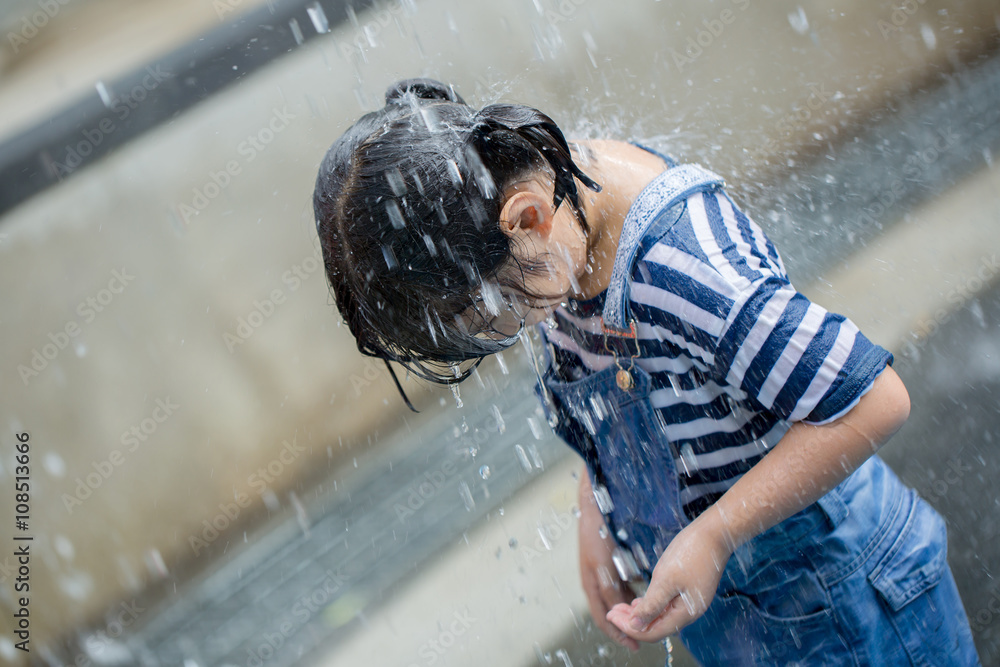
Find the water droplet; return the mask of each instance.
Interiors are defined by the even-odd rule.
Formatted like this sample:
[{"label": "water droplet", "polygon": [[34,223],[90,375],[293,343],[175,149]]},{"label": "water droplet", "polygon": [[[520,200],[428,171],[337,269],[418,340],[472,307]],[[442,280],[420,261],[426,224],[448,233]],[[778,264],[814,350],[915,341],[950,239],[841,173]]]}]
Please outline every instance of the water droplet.
[{"label": "water droplet", "polygon": [[612,554],[612,559],[619,576],[622,581],[627,581],[639,578],[641,574],[637,564],[632,554],[616,546]]},{"label": "water droplet", "polygon": [[324,34],[330,31],[328,20],[322,7],[318,1],[307,7],[307,12],[318,34]]},{"label": "water droplet", "polygon": [[289,26],[293,36],[295,40],[298,45],[302,45],[304,42],[304,37],[298,22],[296,18],[292,18],[289,22]]},{"label": "water droplet", "polygon": [[537,526],[537,531],[540,537],[541,542],[543,546],[546,550],[551,550],[552,548],[551,544],[545,530],[543,526],[539,523]]},{"label": "water droplet", "polygon": [[523,470],[530,473],[532,470],[532,465],[524,448],[520,443],[515,446],[515,454]]},{"label": "water droplet", "polygon": [[398,262],[393,251],[391,247],[387,245],[383,245],[382,248],[383,255],[386,262],[387,266],[390,270],[394,269],[398,266]]},{"label": "water droplet", "polygon": [[497,361],[499,367],[501,371],[504,375],[509,375],[509,370],[506,364],[502,354],[498,352],[494,355]]},{"label": "water droplet", "polygon": [[[437,257],[437,250],[435,245],[430,235],[425,233],[423,235],[423,239],[430,255],[433,257]],[[432,335],[433,333],[433,327],[431,327]],[[427,320],[430,321],[429,315]],[[435,343],[436,345],[436,338]]]},{"label": "water droplet", "polygon": [[304,506],[294,491],[289,492],[289,498],[294,508],[297,522],[305,537],[308,538],[310,534],[309,520]]},{"label": "water droplet", "polygon": [[511,539],[510,537],[508,544],[510,549],[516,549],[518,545],[518,543],[517,539],[512,537]]},{"label": "water droplet", "polygon": [[797,11],[789,14],[788,19],[791,26],[798,34],[803,35],[809,30],[809,22],[804,10],[801,6],[797,6]]},{"label": "water droplet", "polygon": [[43,466],[48,473],[55,477],[63,477],[65,474],[66,466],[64,461],[60,455],[54,452],[47,452],[43,458]]},{"label": "water droplet", "polygon": [[930,25],[923,23],[920,28],[922,38],[928,50],[934,50],[937,44],[936,35],[933,29]]},{"label": "water droplet", "polygon": [[406,226],[406,222],[396,200],[388,200],[385,205],[386,211],[390,219],[393,228],[397,229],[401,229]]},{"label": "water droplet", "polygon": [[459,493],[467,510],[471,512],[475,507],[475,502],[472,496],[471,491],[467,483],[464,480],[459,483]]},{"label": "water droplet", "polygon": [[472,146],[467,146],[465,150],[466,161],[472,170],[475,181],[477,186],[484,198],[491,199],[495,197],[498,192],[491,174],[482,161],[477,151]]},{"label": "water droplet", "polygon": [[491,471],[488,465],[484,465],[480,467],[479,472],[480,477],[484,480],[488,480],[491,475]]},{"label": "water droplet", "polygon": [[53,545],[57,553],[63,558],[68,561],[74,559],[75,551],[72,543],[69,539],[62,535],[57,535],[53,541]]},{"label": "water droplet", "polygon": [[109,91],[103,81],[96,81],[95,87],[104,106],[109,109],[113,108],[114,102]]},{"label": "water droplet", "polygon": [[457,164],[454,160],[447,160],[447,168],[449,176],[455,188],[461,188],[464,182]]},{"label": "water droplet", "polygon": [[395,167],[386,171],[385,172],[385,177],[394,195],[401,197],[406,194],[407,190],[404,179],[399,169]]},{"label": "water droplet", "polygon": [[496,426],[498,433],[502,434],[505,432],[506,428],[505,422],[499,409],[497,405],[493,404],[491,407],[491,411],[494,418],[496,422]]},{"label": "water droplet", "polygon": [[533,436],[537,440],[542,440],[543,434],[541,426],[536,419],[532,417],[528,417],[526,421]]},{"label": "water droplet", "polygon": [[698,469],[697,459],[694,453],[692,445],[689,443],[685,443],[680,450],[682,463],[685,475],[691,475],[694,471]]},{"label": "water droplet", "polygon": [[606,487],[600,484],[598,484],[593,486],[593,494],[598,507],[602,514],[610,514],[614,507],[614,504]]},{"label": "water droplet", "polygon": [[544,466],[541,458],[537,448],[535,444],[528,445],[528,453],[535,467],[540,470],[544,470]]}]

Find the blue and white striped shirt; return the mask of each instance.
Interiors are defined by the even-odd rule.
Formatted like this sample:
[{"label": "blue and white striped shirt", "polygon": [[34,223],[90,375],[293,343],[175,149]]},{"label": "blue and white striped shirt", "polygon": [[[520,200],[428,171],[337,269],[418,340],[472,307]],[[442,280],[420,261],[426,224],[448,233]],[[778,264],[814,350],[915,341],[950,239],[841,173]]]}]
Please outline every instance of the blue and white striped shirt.
[{"label": "blue and white striped shirt", "polygon": [[601,317],[605,294],[558,308],[545,335],[551,343],[555,366],[563,380],[575,380],[614,364],[615,355],[626,358],[640,352],[634,362],[652,376],[651,404],[661,414],[680,478],[681,501],[691,519],[713,503],[776,444],[796,420],[820,425],[837,419],[855,405],[893,356],[867,339],[852,321],[811,302],[792,287],[777,249],[755,222],[738,209],[723,190],[696,194],[686,200],[688,212],[634,266],[629,301],[637,325],[638,341],[603,335]]}]

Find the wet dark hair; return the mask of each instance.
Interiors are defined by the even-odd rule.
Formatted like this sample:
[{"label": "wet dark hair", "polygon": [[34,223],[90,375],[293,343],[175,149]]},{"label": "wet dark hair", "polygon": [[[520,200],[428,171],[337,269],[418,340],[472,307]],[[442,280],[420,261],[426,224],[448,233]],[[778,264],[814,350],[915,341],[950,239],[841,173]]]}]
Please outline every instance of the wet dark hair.
[{"label": "wet dark hair", "polygon": [[[554,182],[554,208],[568,201],[584,230],[588,230],[579,199],[576,179],[597,192],[601,188],[576,166],[565,137],[552,119],[536,109],[518,104],[493,104],[475,111],[451,87],[430,79],[411,79],[398,82],[387,90],[385,107],[362,117],[331,145],[320,167],[314,193],[314,211],[327,275],[339,310],[363,354],[383,359],[409,408],[413,409],[388,361],[398,362],[420,377],[442,385],[464,381],[483,358],[512,345],[517,337],[478,336],[469,330],[460,315],[475,307],[473,293],[480,289],[486,297],[505,287],[523,292],[525,263],[514,256],[511,240],[498,224],[506,186],[539,171],[548,171]],[[472,360],[476,363],[459,372],[460,363]]]}]

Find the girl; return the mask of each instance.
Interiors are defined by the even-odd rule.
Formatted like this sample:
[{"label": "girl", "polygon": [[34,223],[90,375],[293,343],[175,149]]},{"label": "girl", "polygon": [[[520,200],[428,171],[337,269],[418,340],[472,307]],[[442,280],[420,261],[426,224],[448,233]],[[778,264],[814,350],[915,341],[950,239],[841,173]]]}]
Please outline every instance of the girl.
[{"label": "girl", "polygon": [[[514,344],[525,326],[537,323],[546,341],[546,371],[537,388],[557,432],[587,463],[581,483],[580,559],[582,580],[595,622],[611,637],[632,648],[678,633],[691,652],[705,664],[977,665],[971,634],[947,561],[944,521],[873,454],[907,419],[910,402],[885,350],[869,341],[849,319],[826,311],[793,289],[774,244],[728,197],[719,176],[635,145],[603,140],[569,145],[552,119],[530,107],[499,103],[475,111],[449,86],[419,78],[389,88],[384,109],[363,116],[330,148],[319,171],[313,202],[327,273],[340,311],[363,354],[402,364],[422,378],[447,385],[463,381],[484,357]],[[635,599],[623,581],[635,575],[648,585]]]}]

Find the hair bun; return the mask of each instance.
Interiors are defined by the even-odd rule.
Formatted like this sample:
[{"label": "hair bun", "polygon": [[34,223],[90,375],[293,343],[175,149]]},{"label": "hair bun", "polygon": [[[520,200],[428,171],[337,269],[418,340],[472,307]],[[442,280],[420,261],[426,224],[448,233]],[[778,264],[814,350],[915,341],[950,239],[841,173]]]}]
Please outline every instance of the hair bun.
[{"label": "hair bun", "polygon": [[398,104],[408,92],[420,99],[447,101],[462,104],[466,104],[463,98],[456,92],[452,86],[447,86],[436,80],[425,78],[414,78],[399,81],[388,88],[385,94],[386,104]]}]

